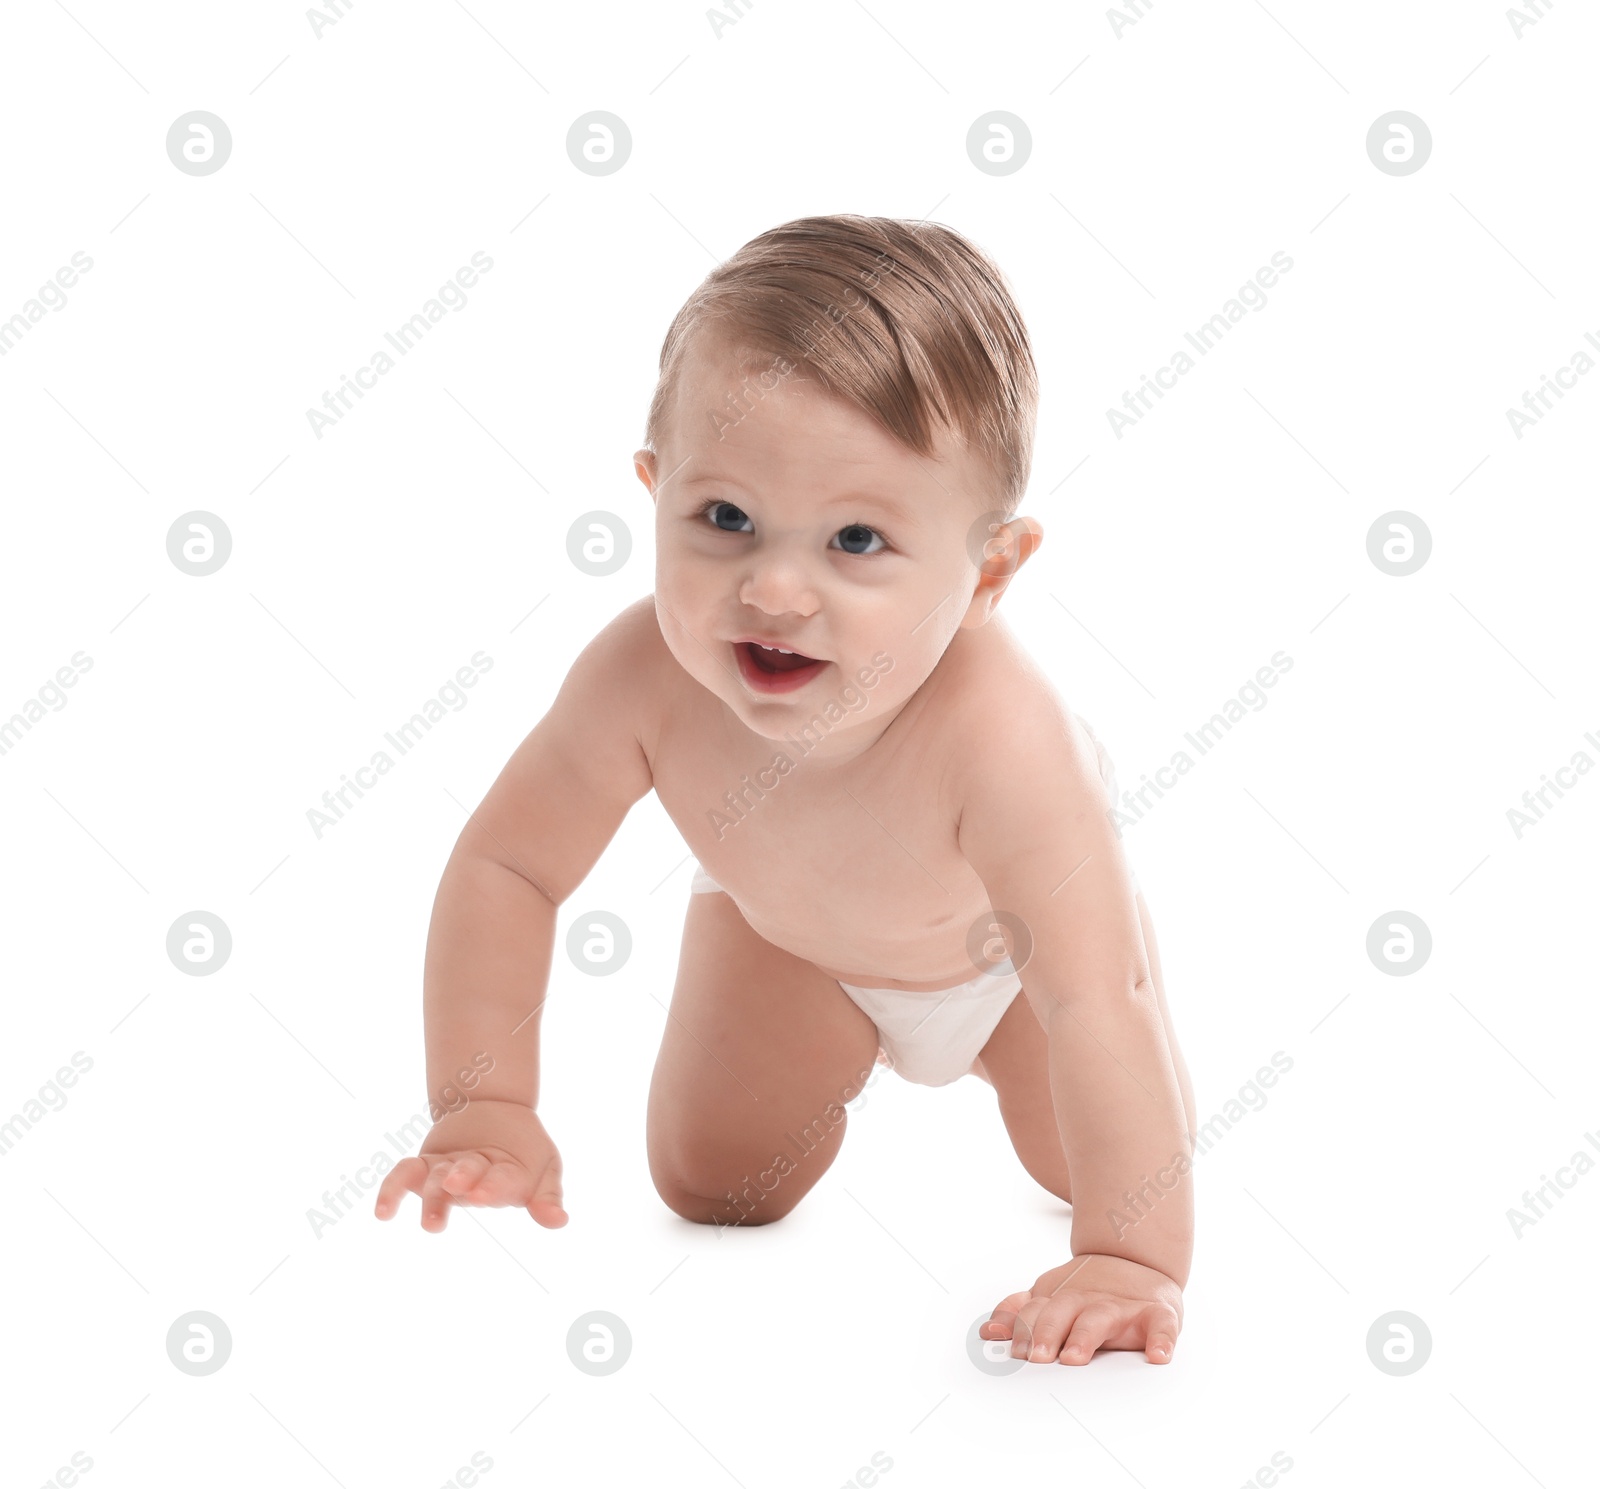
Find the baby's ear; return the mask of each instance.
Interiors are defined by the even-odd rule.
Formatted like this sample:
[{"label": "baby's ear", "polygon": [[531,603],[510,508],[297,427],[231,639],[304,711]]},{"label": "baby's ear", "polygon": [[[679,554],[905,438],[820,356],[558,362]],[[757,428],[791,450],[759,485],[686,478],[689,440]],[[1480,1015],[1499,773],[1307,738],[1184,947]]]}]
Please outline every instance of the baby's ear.
[{"label": "baby's ear", "polygon": [[1010,578],[1042,544],[1044,533],[1041,523],[1031,516],[1018,515],[1004,524],[1004,530],[1010,534],[1010,548],[1011,558],[1005,577]]},{"label": "baby's ear", "polygon": [[654,502],[656,494],[657,461],[655,452],[646,447],[635,452],[634,460],[635,472],[650,494]]},{"label": "baby's ear", "polygon": [[1038,520],[1030,516],[1016,515],[1006,518],[1001,512],[988,512],[975,522],[968,535],[968,549],[980,571],[980,579],[987,581],[1003,581],[1010,578],[1042,543],[1043,529]]},{"label": "baby's ear", "polygon": [[1043,526],[1033,517],[1017,516],[995,527],[987,546],[988,556],[979,567],[979,578],[966,614],[961,623],[963,628],[979,626],[988,620],[1013,577],[1043,541]]}]

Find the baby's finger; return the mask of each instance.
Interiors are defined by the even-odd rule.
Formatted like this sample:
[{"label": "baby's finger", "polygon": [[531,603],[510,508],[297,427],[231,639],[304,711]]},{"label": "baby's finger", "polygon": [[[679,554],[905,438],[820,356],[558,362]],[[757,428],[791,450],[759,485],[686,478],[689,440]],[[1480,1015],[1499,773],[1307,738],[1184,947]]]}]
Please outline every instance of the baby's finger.
[{"label": "baby's finger", "polygon": [[476,1152],[466,1152],[457,1156],[451,1169],[444,1177],[443,1183],[446,1193],[460,1197],[476,1187],[491,1166],[491,1160],[483,1154]]},{"label": "baby's finger", "polygon": [[433,1158],[429,1160],[429,1171],[419,1192],[422,1199],[421,1225],[424,1229],[436,1232],[446,1228],[449,1206],[452,1198],[443,1187],[443,1181],[454,1165],[454,1160],[449,1158]]},{"label": "baby's finger", "polygon": [[1082,1303],[1079,1295],[1069,1294],[1065,1299],[1034,1296],[1019,1311],[1012,1335],[1011,1357],[1041,1361],[1054,1360],[1066,1332]]},{"label": "baby's finger", "polygon": [[1064,1344],[1058,1352],[1062,1363],[1072,1365],[1086,1364],[1093,1356],[1095,1352],[1119,1326],[1121,1310],[1112,1303],[1097,1303],[1086,1307],[1075,1320]]},{"label": "baby's finger", "polygon": [[1179,1322],[1176,1312],[1169,1306],[1162,1304],[1152,1304],[1141,1313],[1140,1320],[1146,1327],[1145,1353],[1149,1362],[1161,1364],[1169,1363],[1173,1355],[1179,1330]]},{"label": "baby's finger", "polygon": [[473,1205],[498,1206],[523,1203],[529,1186],[529,1175],[522,1165],[505,1160],[498,1160],[488,1167],[470,1190],[460,1197]]},{"label": "baby's finger", "polygon": [[1044,1363],[1055,1360],[1060,1354],[1062,1346],[1077,1318],[1087,1305],[1087,1299],[1081,1294],[1070,1292],[1036,1301],[1041,1306],[1030,1320],[1031,1328],[1027,1358],[1031,1361]]},{"label": "baby's finger", "polygon": [[1032,1296],[1030,1291],[1024,1290],[1008,1296],[999,1303],[992,1312],[991,1318],[980,1326],[980,1337],[990,1340],[1003,1340],[1011,1338],[1016,1317],[1021,1308]]},{"label": "baby's finger", "polygon": [[428,1171],[427,1162],[419,1157],[412,1156],[403,1159],[384,1177],[376,1199],[374,1213],[377,1218],[386,1220],[396,1214],[402,1195],[406,1192],[420,1192]]},{"label": "baby's finger", "polygon": [[526,1207],[531,1217],[539,1224],[547,1228],[559,1228],[567,1223],[569,1218],[562,1204],[561,1170],[559,1158],[553,1158],[534,1185],[534,1193]]}]

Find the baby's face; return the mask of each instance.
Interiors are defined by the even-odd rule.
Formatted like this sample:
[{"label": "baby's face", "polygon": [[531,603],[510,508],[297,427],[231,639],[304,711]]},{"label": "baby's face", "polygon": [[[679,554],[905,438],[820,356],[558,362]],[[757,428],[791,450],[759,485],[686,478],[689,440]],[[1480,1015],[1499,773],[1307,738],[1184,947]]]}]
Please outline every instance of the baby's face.
[{"label": "baby's face", "polygon": [[986,465],[947,434],[932,461],[916,455],[852,405],[828,394],[798,368],[740,359],[703,335],[689,354],[660,455],[638,451],[635,465],[655,500],[657,548],[655,600],[662,633],[678,662],[757,734],[777,741],[821,712],[831,725],[817,755],[847,757],[870,744],[933,670],[959,628],[983,623],[1005,582],[981,577],[975,562],[987,533],[979,520],[996,502]]}]

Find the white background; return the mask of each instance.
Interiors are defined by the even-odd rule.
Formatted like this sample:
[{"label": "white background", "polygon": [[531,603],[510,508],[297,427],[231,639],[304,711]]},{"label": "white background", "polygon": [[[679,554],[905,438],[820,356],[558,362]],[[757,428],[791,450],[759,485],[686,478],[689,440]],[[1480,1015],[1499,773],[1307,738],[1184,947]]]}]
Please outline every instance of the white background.
[{"label": "white background", "polygon": [[[79,650],[94,666],[0,761],[8,1037],[0,1046],[0,1121],[82,1050],[94,1068],[6,1152],[7,1483],[39,1485],[81,1451],[91,1484],[444,1485],[479,1451],[506,1481],[837,1486],[885,1452],[889,1488],[1037,1473],[1086,1485],[1241,1485],[1282,1451],[1289,1485],[1591,1483],[1596,1175],[1518,1238],[1505,1213],[1600,1130],[1591,934],[1600,779],[1591,773],[1518,839],[1505,813],[1600,731],[1592,641],[1597,377],[1587,377],[1519,441],[1504,413],[1597,334],[1593,10],[1561,3],[1518,36],[1499,4],[1158,4],[1119,35],[1099,7],[758,3],[719,37],[698,5],[357,4],[319,36],[297,6],[20,1],[5,8],[3,320],[81,250],[95,265],[0,361],[0,486],[5,494],[0,717],[19,709]],[[1280,1049],[1294,1068],[1198,1165],[1198,1248],[1176,1361],[1161,1369],[1126,1354],[992,1378],[971,1365],[963,1339],[980,1314],[1068,1254],[1066,1213],[1021,1171],[984,1084],[920,1089],[886,1074],[866,1094],[836,1168],[782,1224],[723,1237],[671,1215],[646,1175],[643,1108],[689,886],[682,841],[652,796],[639,804],[560,922],[603,907],[632,928],[633,957],[614,977],[586,977],[556,950],[541,1109],[565,1157],[570,1226],[548,1233],[520,1212],[457,1212],[442,1237],[359,1210],[316,1236],[306,1214],[424,1104],[419,970],[433,891],[460,825],[597,629],[653,584],[649,502],[631,471],[667,323],[701,276],[753,235],[793,217],[837,210],[948,222],[997,257],[1034,336],[1044,393],[1029,497],[1047,542],[1005,599],[1009,620],[1135,786],[1280,649],[1293,670],[1125,839],[1158,927],[1171,1008],[1208,1117]],[[480,649],[494,667],[423,744],[318,841],[306,812]],[[1280,249],[1295,261],[1268,300],[1120,440],[1105,414]],[[479,249],[495,262],[457,311],[320,440],[305,415]],[[169,925],[200,908],[227,922],[234,951],[214,976],[183,976],[164,951]],[[164,549],[173,519],[200,508],[227,522],[234,552],[210,578],[180,573]],[[166,1330],[191,1309],[223,1318],[234,1343],[222,1370],[194,1379],[168,1363]],[[1366,156],[1368,125],[1397,108],[1428,122],[1433,154],[1415,175],[1385,175]],[[631,526],[633,557],[608,579],[572,567],[566,529],[596,508]],[[1411,976],[1385,976],[1365,954],[1369,926],[1399,908],[1428,924],[1432,957]],[[627,1321],[633,1356],[604,1379],[572,1368],[565,1331],[596,1308]],[[573,168],[566,130],[594,108],[627,121],[633,155],[610,177]],[[233,154],[212,176],[173,168],[166,130],[196,108],[227,121]],[[966,130],[996,108],[1028,123],[1032,157],[1008,177],[972,166]],[[1369,1362],[1367,1329],[1393,1309],[1425,1320],[1433,1353],[1405,1378]],[[1433,555],[1404,579],[1368,559],[1367,530],[1397,508],[1427,524]]]}]

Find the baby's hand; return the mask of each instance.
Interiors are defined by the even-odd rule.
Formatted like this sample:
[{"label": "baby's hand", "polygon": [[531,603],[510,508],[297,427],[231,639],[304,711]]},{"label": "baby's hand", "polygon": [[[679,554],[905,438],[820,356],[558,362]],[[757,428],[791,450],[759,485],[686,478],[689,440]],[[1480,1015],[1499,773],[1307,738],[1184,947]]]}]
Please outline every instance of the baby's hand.
[{"label": "baby's hand", "polygon": [[1003,1300],[980,1330],[980,1337],[992,1340],[1012,1339],[1012,1357],[1074,1365],[1086,1364],[1098,1349],[1143,1350],[1151,1363],[1168,1363],[1183,1321],[1182,1290],[1164,1273],[1115,1256],[1085,1254],[1038,1277],[1031,1290],[1015,1293]]},{"label": "baby's hand", "polygon": [[437,1123],[422,1144],[418,1155],[404,1159],[385,1176],[375,1203],[375,1217],[386,1220],[396,1214],[402,1194],[409,1189],[422,1197],[421,1224],[426,1231],[444,1230],[450,1204],[481,1206],[523,1206],[538,1224],[557,1229],[569,1220],[561,1204],[561,1160],[553,1142],[532,1108],[499,1100],[476,1100]]}]

